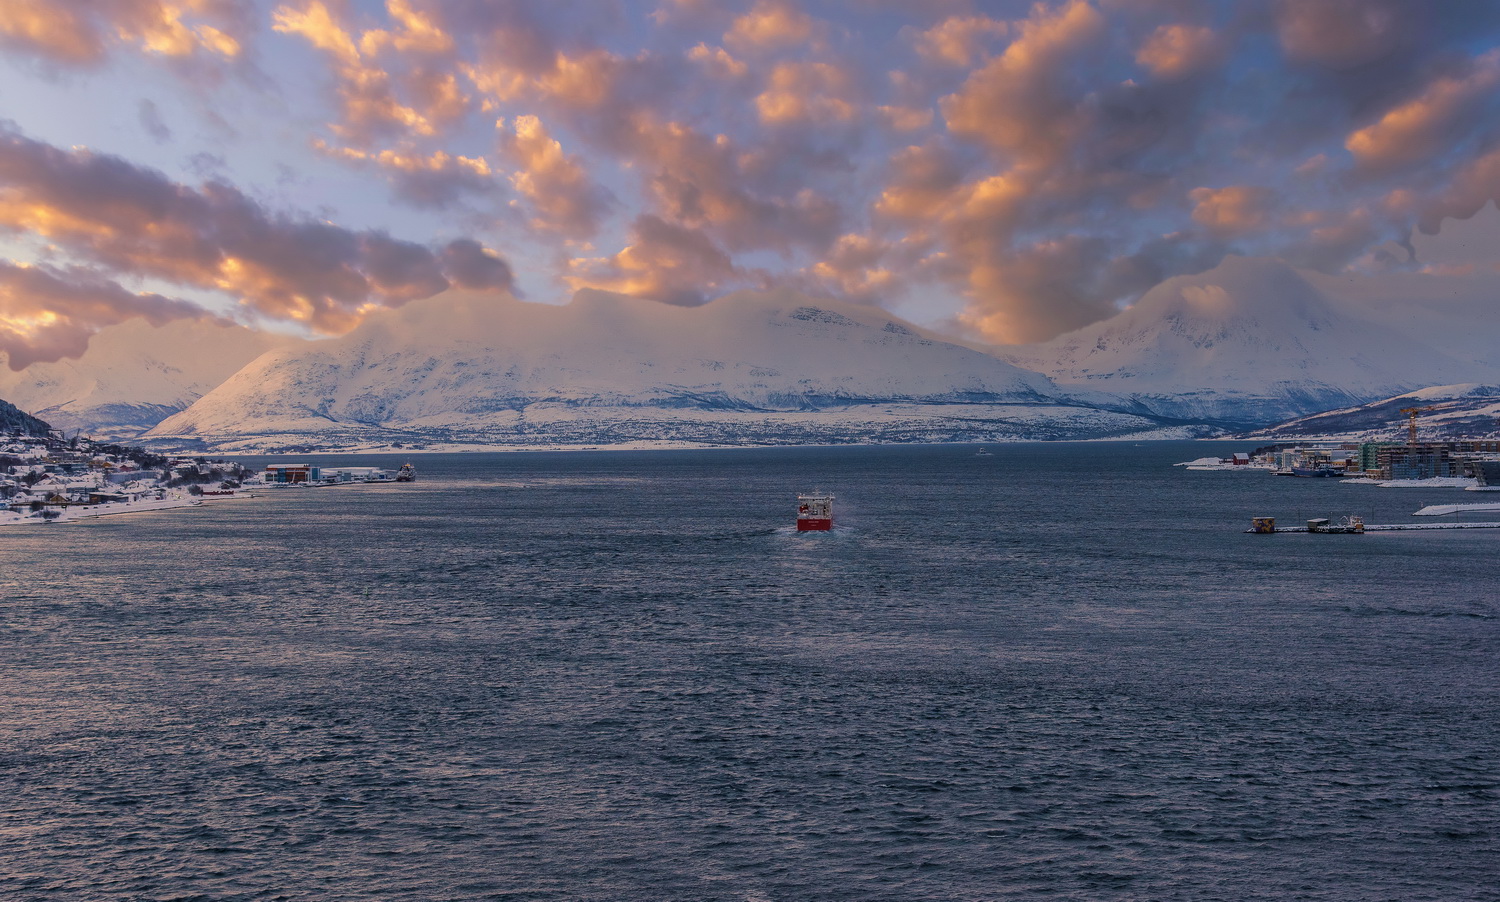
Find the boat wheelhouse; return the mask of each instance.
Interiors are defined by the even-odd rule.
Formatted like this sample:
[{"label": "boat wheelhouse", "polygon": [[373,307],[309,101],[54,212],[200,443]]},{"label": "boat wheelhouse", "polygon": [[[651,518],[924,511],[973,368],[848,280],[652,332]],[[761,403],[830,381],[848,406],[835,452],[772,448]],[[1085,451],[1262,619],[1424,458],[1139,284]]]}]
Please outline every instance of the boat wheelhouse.
[{"label": "boat wheelhouse", "polygon": [[832,503],[835,497],[829,494],[816,493],[812,494],[798,495],[798,508],[797,527],[798,531],[826,531],[832,529]]}]

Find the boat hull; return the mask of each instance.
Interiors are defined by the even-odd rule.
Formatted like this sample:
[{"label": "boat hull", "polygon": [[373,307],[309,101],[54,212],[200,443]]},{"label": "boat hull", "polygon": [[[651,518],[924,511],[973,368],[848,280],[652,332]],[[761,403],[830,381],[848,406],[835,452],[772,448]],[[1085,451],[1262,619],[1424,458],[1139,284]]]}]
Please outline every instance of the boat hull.
[{"label": "boat hull", "polygon": [[799,518],[797,522],[797,531],[827,531],[832,529],[832,518]]}]

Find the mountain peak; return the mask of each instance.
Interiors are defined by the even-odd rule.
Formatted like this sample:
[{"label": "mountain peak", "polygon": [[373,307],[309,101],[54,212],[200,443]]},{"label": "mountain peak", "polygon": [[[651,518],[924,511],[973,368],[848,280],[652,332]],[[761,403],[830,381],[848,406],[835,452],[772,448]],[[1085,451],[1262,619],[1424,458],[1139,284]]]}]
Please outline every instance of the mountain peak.
[{"label": "mountain peak", "polygon": [[1350,405],[1436,383],[1475,380],[1477,372],[1394,327],[1373,321],[1357,301],[1329,296],[1304,274],[1279,259],[1230,256],[1210,271],[1168,279],[1145,293],[1138,302],[1113,317],[1039,345],[1008,351],[1007,358],[1052,377],[1060,386],[1123,393],[1156,414],[1249,423],[1285,418],[1321,409]]}]

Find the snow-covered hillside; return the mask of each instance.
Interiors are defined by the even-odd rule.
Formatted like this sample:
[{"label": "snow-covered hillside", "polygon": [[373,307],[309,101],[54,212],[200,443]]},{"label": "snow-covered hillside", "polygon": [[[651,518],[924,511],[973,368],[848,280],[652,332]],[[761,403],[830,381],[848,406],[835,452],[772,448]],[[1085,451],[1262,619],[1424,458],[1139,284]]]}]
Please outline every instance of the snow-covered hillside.
[{"label": "snow-covered hillside", "polygon": [[1417,275],[1395,280],[1369,276],[1324,277],[1301,273],[1277,260],[1230,257],[1208,273],[1171,278],[1147,292],[1135,305],[1111,318],[1039,345],[1007,350],[1006,359],[1051,376],[1063,389],[1115,393],[1139,404],[1139,411],[1187,419],[1254,425],[1351,405],[1431,385],[1500,380],[1500,309],[1423,293],[1432,280]]},{"label": "snow-covered hillside", "polygon": [[1352,407],[1328,411],[1291,420],[1253,433],[1253,437],[1278,439],[1325,438],[1366,441],[1407,441],[1408,417],[1402,409],[1417,409],[1419,441],[1429,441],[1462,438],[1500,438],[1500,384],[1469,384],[1432,387]]},{"label": "snow-covered hillside", "polygon": [[100,438],[128,438],[140,434],[171,414],[182,410],[249,362],[271,348],[302,344],[301,340],[208,320],[178,320],[156,328],[138,317],[104,329],[94,335],[81,358],[35,364],[17,373],[4,366],[4,354],[0,352],[0,396],[67,432],[79,431]]},{"label": "snow-covered hillside", "polygon": [[[453,292],[376,314],[344,337],[264,354],[188,409],[158,424],[148,438],[221,444],[266,436],[271,444],[331,439],[436,442],[474,441],[517,444],[548,442],[617,444],[638,441],[701,441],[713,443],[851,440],[886,428],[919,441],[996,434],[950,426],[959,420],[994,427],[1015,438],[1026,429],[1003,429],[994,422],[1002,405],[1021,421],[1044,405],[1052,437],[1085,437],[1155,428],[1155,421],[1060,404],[1049,380],[971,348],[950,343],[875,308],[811,300],[791,293],[740,293],[691,309],[595,291],[583,291],[565,307],[524,303],[504,295]],[[950,423],[923,432],[926,421]],[[869,405],[889,405],[877,416]]]}]

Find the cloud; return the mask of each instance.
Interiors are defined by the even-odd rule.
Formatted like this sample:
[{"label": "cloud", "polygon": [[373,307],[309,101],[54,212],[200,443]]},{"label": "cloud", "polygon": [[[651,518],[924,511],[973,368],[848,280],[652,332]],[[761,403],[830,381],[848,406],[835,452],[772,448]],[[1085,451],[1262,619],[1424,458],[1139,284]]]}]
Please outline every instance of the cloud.
[{"label": "cloud", "polygon": [[766,88],[754,101],[762,123],[774,125],[799,122],[849,122],[859,113],[860,107],[856,92],[857,78],[853,72],[843,67],[823,62],[789,62],[777,64],[772,70]]},{"label": "cloud", "polygon": [[852,300],[871,301],[892,297],[903,292],[905,287],[892,269],[882,265],[882,261],[892,250],[886,243],[869,235],[847,234],[839,238],[826,256],[811,267],[810,273],[824,284],[833,287],[839,295]]},{"label": "cloud", "polygon": [[1262,230],[1269,224],[1275,199],[1275,193],[1268,188],[1256,186],[1230,186],[1218,189],[1201,187],[1191,190],[1190,197],[1194,203],[1192,218],[1214,235],[1223,237]]},{"label": "cloud", "polygon": [[[1156,279],[1212,265],[1226,253],[1273,253],[1331,270],[1408,231],[1476,208],[1500,189],[1500,63],[1500,5],[1391,0],[1044,0],[1002,4],[949,0],[800,4],[787,0],[501,3],[450,3],[433,0],[281,0],[259,5],[216,0],[105,0],[91,4],[10,0],[23,13],[0,22],[0,42],[58,66],[106,66],[124,53],[224,67],[255,49],[292,65],[264,68],[271,83],[305,75],[308,58],[325,68],[314,134],[288,143],[287,165],[308,145],[369,179],[385,179],[401,203],[523,233],[562,285],[594,285],[685,304],[745,283],[795,284],[859,299],[933,296],[945,311],[964,301],[969,328],[994,341],[1022,340],[1108,314]],[[116,159],[52,148],[44,166],[12,145],[1,151],[0,225],[55,244],[63,257],[245,299],[246,306],[336,332],[372,305],[401,303],[446,283],[511,284],[508,263],[476,243],[431,247],[268,208],[225,182],[229,161],[196,169],[209,183],[187,186]],[[230,104],[167,105],[134,109],[145,134],[186,143]],[[296,187],[334,204],[343,186],[307,176]],[[97,185],[86,192],[30,173],[52,166]],[[233,58],[219,53],[201,26],[216,28],[240,47]],[[441,228],[437,216],[406,217],[404,228]]]},{"label": "cloud", "polygon": [[965,178],[964,167],[955,154],[945,145],[935,140],[923,145],[904,148],[892,157],[883,191],[875,205],[876,213],[902,222],[914,224],[941,218],[953,204],[954,193]]},{"label": "cloud", "polygon": [[1101,283],[1108,271],[1106,242],[1090,236],[1072,235],[1042,242],[988,259],[973,268],[970,275],[977,298],[959,317],[962,322],[984,337],[1005,343],[1024,343],[1044,340],[1098,320],[1115,311],[1106,299],[1116,291]]},{"label": "cloud", "polygon": [[934,112],[929,108],[918,108],[895,105],[883,105],[876,109],[891,130],[899,132],[913,132],[928,129],[934,122]]},{"label": "cloud", "polygon": [[728,80],[742,79],[748,74],[749,68],[747,64],[735,58],[722,47],[710,47],[701,42],[688,51],[687,58],[703,67],[717,78]]},{"label": "cloud", "polygon": [[318,150],[336,159],[371,167],[382,173],[393,185],[396,197],[418,208],[439,209],[450,207],[470,197],[497,194],[500,189],[494,172],[485,158],[450,154],[440,150],[427,154],[386,149],[376,152],[350,147],[335,146],[316,138],[312,145]]},{"label": "cloud", "polygon": [[667,222],[650,214],[637,217],[632,226],[632,243],[611,257],[571,260],[567,281],[575,289],[592,287],[683,306],[699,305],[741,276],[727,254],[701,232]]},{"label": "cloud", "polygon": [[1419,199],[1412,196],[1407,205],[1417,207],[1418,225],[1424,234],[1433,235],[1438,233],[1445,218],[1469,219],[1488,202],[1500,200],[1500,146],[1476,157],[1460,167],[1444,190],[1435,196]]},{"label": "cloud", "polygon": [[[435,136],[467,114],[471,104],[451,69],[454,41],[431,16],[418,12],[407,0],[387,0],[387,8],[395,29],[372,29],[356,35],[330,6],[320,0],[308,0],[298,6],[282,5],[273,10],[272,27],[276,32],[301,36],[329,57],[340,107],[338,120],[332,124],[333,131],[349,143],[368,144],[380,137]],[[391,66],[385,57],[395,57],[402,65]]]},{"label": "cloud", "polygon": [[223,293],[266,316],[297,321],[324,332],[340,332],[352,327],[370,307],[397,305],[447,288],[440,257],[424,246],[392,238],[377,230],[356,231],[304,217],[270,211],[228,184],[213,181],[195,189],[113,156],[77,149],[64,151],[9,130],[0,130],[0,229],[42,237],[68,253],[110,270]]},{"label": "cloud", "polygon": [[155,103],[148,99],[142,99],[138,105],[138,118],[143,129],[158,143],[165,143],[171,140],[172,133],[169,127],[165,124]]},{"label": "cloud", "polygon": [[1476,115],[1479,107],[1487,102],[1493,107],[1495,87],[1500,83],[1500,51],[1492,51],[1476,59],[1462,76],[1440,76],[1427,85],[1418,96],[1389,110],[1375,122],[1350,134],[1344,144],[1364,172],[1382,172],[1423,162],[1446,153],[1484,117]]},{"label": "cloud", "polygon": [[984,16],[951,16],[929,29],[916,34],[914,43],[918,54],[927,60],[961,68],[969,68],[975,61],[988,55],[986,51],[989,43],[1008,34],[1009,23]]},{"label": "cloud", "polygon": [[1157,28],[1136,53],[1136,62],[1149,70],[1158,78],[1175,79],[1194,74],[1218,62],[1222,57],[1223,48],[1221,39],[1210,27],[1185,24],[1170,24]]},{"label": "cloud", "polygon": [[534,116],[520,116],[515,119],[512,129],[506,130],[501,123],[500,152],[518,168],[511,177],[511,183],[517,193],[526,199],[533,213],[532,226],[576,240],[585,240],[597,234],[602,219],[613,204],[613,196],[592,180],[579,156],[565,154],[560,143],[551,137],[540,119]]},{"label": "cloud", "polygon": [[150,55],[179,59],[199,57],[231,60],[240,55],[245,31],[244,9],[229,0],[113,0],[107,3],[66,3],[55,0],[6,0],[0,20],[0,44],[58,66],[95,67],[104,63],[114,45],[131,46]]},{"label": "cloud", "polygon": [[151,293],[133,293],[97,273],[82,269],[59,269],[0,261],[0,348],[13,372],[22,370],[33,363],[56,361],[65,357],[79,357],[87,348],[90,336],[100,328],[140,316],[155,325],[182,318],[204,318],[209,315],[197,305]]},{"label": "cloud", "polygon": [[820,24],[792,3],[781,0],[758,0],[751,10],[734,20],[732,27],[724,36],[724,42],[728,45],[748,50],[760,50],[807,44],[820,32]]},{"label": "cloud", "polygon": [[443,249],[441,257],[447,273],[457,287],[474,290],[500,290],[515,293],[512,270],[507,262],[495,252],[470,239],[459,239],[451,242]]},{"label": "cloud", "polygon": [[942,100],[942,109],[950,131],[956,136],[974,140],[1019,159],[1051,156],[1060,145],[1068,143],[1082,127],[1083,112],[1068,89],[1076,82],[1069,66],[1095,47],[1106,35],[1105,19],[1086,0],[1072,0],[1056,9],[1038,5],[1030,18],[1019,24],[1019,34],[1002,54],[971,74],[960,90]]},{"label": "cloud", "polygon": [[708,233],[732,250],[773,249],[787,253],[795,246],[825,247],[838,233],[843,212],[836,202],[806,187],[803,179],[811,176],[790,146],[775,154],[742,147],[724,135],[709,137],[681,123],[656,121],[648,118],[637,122],[632,142],[638,164],[643,170],[649,195],[660,218]]},{"label": "cloud", "polygon": [[1396,50],[1413,24],[1407,15],[1409,4],[1380,0],[1281,0],[1275,4],[1275,20],[1278,36],[1285,53],[1294,60],[1314,63],[1336,69],[1349,69],[1376,61]]}]

